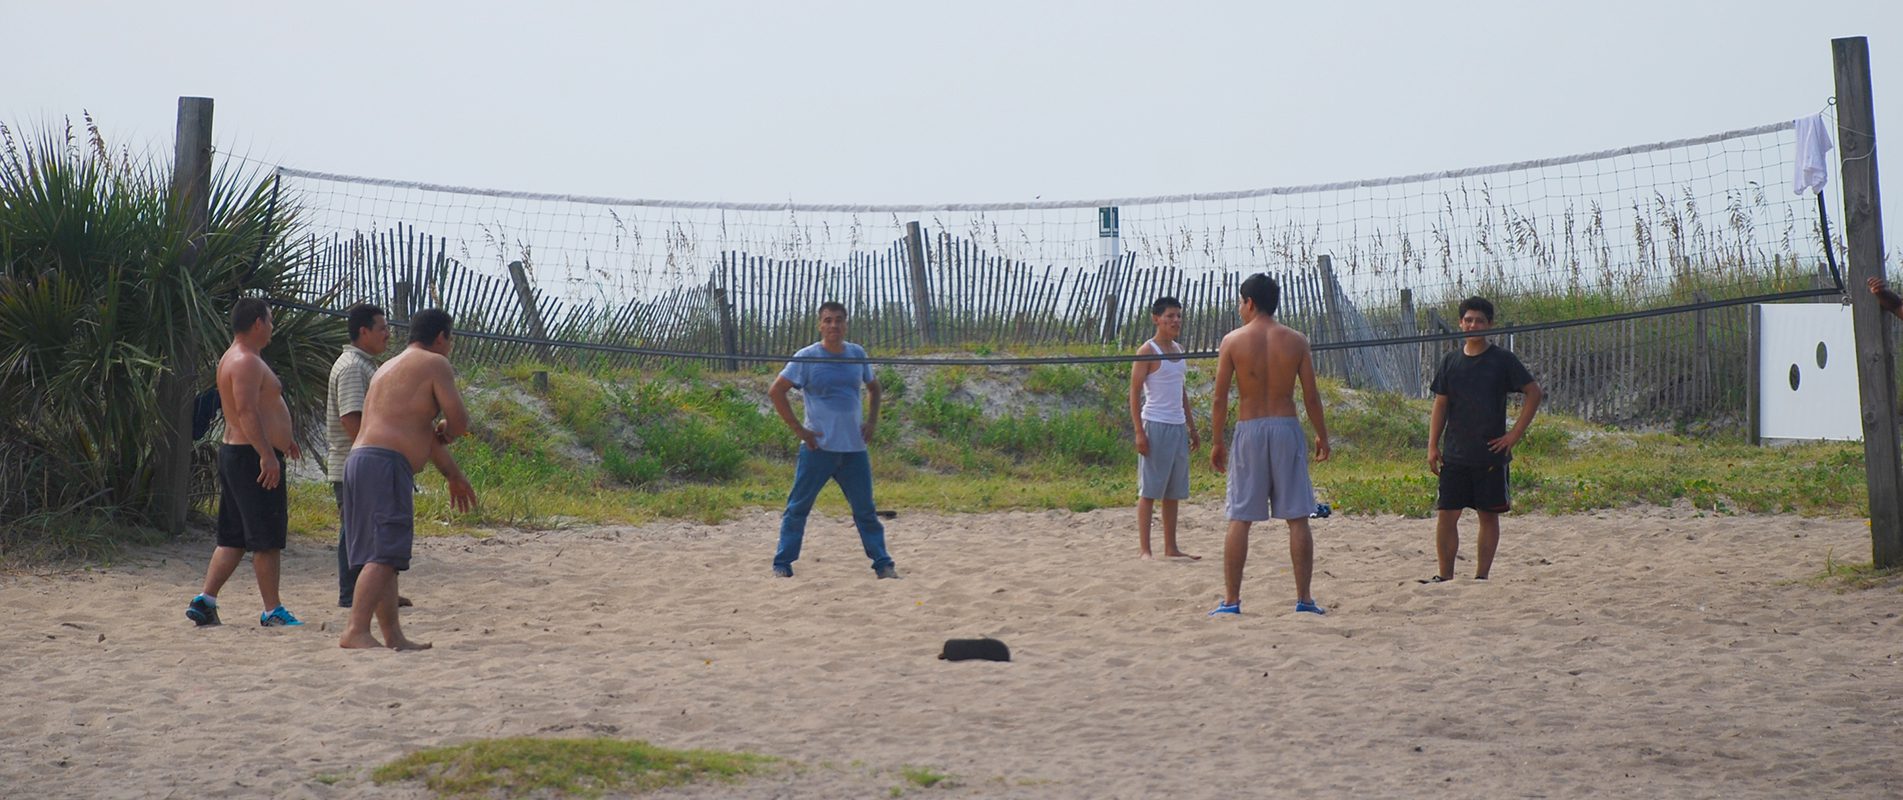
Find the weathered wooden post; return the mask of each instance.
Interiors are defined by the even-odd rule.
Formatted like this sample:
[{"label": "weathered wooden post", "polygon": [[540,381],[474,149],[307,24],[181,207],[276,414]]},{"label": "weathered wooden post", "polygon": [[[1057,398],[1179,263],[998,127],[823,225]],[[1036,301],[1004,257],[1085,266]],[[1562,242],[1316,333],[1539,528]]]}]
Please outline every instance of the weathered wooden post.
[{"label": "weathered wooden post", "polygon": [[[161,376],[157,390],[161,412],[158,468],[152,497],[166,530],[174,536],[183,533],[190,507],[190,486],[192,451],[192,414],[199,380],[197,343],[176,327],[171,332],[169,369]],[[209,206],[214,101],[210,98],[179,97],[177,116],[174,173],[171,186],[171,202],[184,224],[186,243],[175,268],[182,274],[194,270],[205,245]]]},{"label": "weathered wooden post", "polygon": [[[1709,340],[1708,313],[1706,309],[1700,308],[1694,312],[1694,331],[1693,398],[1701,414],[1705,411],[1709,400],[1710,375],[1711,371]],[[1700,303],[1707,302],[1712,298],[1704,291],[1696,291],[1693,296],[1694,301]]]},{"label": "weathered wooden post", "polygon": [[737,335],[734,326],[731,305],[727,302],[725,288],[713,288],[712,299],[717,311],[721,337],[724,351],[728,357],[725,362],[725,369],[730,372],[738,372],[740,362],[734,357],[737,353]]},{"label": "weathered wooden post", "polygon": [[1874,566],[1887,569],[1903,563],[1903,486],[1899,450],[1894,361],[1887,334],[1888,318],[1871,293],[1853,290],[1871,277],[1882,277],[1884,252],[1876,151],[1875,122],[1867,40],[1863,36],[1832,39],[1838,118],[1838,137],[1848,263],[1858,364],[1866,471]]},{"label": "weathered wooden post", "polygon": [[1761,353],[1761,309],[1759,304],[1752,304],[1747,307],[1748,333],[1746,410],[1749,442],[1754,446],[1760,445],[1761,411],[1759,386],[1762,379],[1760,363]]},{"label": "weathered wooden post", "polygon": [[916,221],[906,222],[905,249],[909,265],[916,321],[921,338],[928,344],[936,343],[937,339],[934,331],[921,225]]},{"label": "weathered wooden post", "polygon": [[392,307],[389,311],[389,320],[396,322],[407,322],[410,316],[412,287],[409,281],[398,281],[393,284],[393,294]]},{"label": "weathered wooden post", "polygon": [[[1422,365],[1425,358],[1425,343],[1417,343],[1412,346],[1412,356],[1405,359],[1408,378],[1405,390],[1409,397],[1422,397]],[[1403,288],[1400,292],[1400,336],[1407,337],[1418,335],[1418,327],[1411,289]]]},{"label": "weathered wooden post", "polygon": [[[1327,335],[1325,341],[1333,343],[1344,341],[1346,336],[1341,313],[1340,289],[1332,268],[1332,258],[1328,255],[1320,255],[1317,259],[1317,278],[1320,283],[1325,307],[1323,325]],[[1330,360],[1334,365],[1334,370],[1341,378],[1352,386],[1360,385],[1354,378],[1353,359],[1352,354],[1344,350],[1338,350]]]},{"label": "weathered wooden post", "polygon": [[553,363],[552,350],[548,343],[548,334],[534,299],[526,274],[526,270],[522,261],[513,261],[507,265],[521,306],[532,336],[539,341],[535,348],[543,363]]}]

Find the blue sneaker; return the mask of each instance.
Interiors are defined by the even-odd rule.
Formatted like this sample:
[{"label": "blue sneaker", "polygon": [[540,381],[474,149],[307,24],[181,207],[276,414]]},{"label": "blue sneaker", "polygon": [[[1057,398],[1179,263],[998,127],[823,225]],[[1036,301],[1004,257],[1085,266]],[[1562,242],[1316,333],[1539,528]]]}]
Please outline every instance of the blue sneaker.
[{"label": "blue sneaker", "polygon": [[202,594],[194,597],[185,612],[187,617],[199,627],[216,626],[221,624],[218,613],[215,599]]},{"label": "blue sneaker", "polygon": [[1240,605],[1239,601],[1233,604],[1223,601],[1219,601],[1217,608],[1207,614],[1211,617],[1226,615],[1240,615]]},{"label": "blue sneaker", "polygon": [[260,614],[260,626],[267,627],[299,626],[304,624],[283,606],[279,605],[274,610]]},{"label": "blue sneaker", "polygon": [[1328,612],[1312,600],[1302,600],[1297,603],[1295,609],[1297,613],[1310,613],[1318,615],[1324,615]]}]

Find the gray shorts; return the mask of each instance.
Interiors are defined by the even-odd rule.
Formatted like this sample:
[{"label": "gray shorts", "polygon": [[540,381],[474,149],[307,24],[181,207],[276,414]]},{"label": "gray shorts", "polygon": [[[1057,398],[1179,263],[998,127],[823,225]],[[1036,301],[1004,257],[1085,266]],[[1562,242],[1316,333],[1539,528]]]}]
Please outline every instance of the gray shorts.
[{"label": "gray shorts", "polygon": [[358,447],[351,450],[345,464],[343,498],[344,527],[349,565],[354,568],[369,563],[385,564],[399,570],[408,570],[411,561],[414,527],[413,491],[414,477],[408,458],[396,451],[378,447]]},{"label": "gray shorts", "polygon": [[1228,471],[1227,518],[1238,521],[1308,518],[1315,510],[1316,504],[1308,470],[1308,442],[1304,431],[1296,417],[1261,417],[1238,422],[1230,449]]},{"label": "gray shorts", "polygon": [[1143,420],[1142,424],[1149,441],[1150,456],[1139,455],[1139,497],[1153,499],[1186,499],[1189,495],[1189,438],[1187,424]]}]

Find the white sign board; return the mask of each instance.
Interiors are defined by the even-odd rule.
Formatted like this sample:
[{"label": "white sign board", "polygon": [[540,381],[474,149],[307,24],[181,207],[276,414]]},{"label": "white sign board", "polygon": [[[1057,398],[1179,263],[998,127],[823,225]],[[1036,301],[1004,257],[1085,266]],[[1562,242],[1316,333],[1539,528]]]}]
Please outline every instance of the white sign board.
[{"label": "white sign board", "polygon": [[1859,389],[1851,308],[1839,303],[1767,304],[1755,306],[1759,317],[1759,385],[1754,387],[1759,399],[1759,437],[1773,439],[1861,441],[1862,437]]}]

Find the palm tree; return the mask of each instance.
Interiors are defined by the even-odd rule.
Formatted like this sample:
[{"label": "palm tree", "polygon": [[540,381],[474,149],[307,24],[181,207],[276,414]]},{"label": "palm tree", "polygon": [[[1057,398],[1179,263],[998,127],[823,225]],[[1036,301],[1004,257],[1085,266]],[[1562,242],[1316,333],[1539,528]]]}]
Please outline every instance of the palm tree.
[{"label": "palm tree", "polygon": [[[158,521],[151,503],[160,441],[158,386],[162,375],[187,365],[208,387],[217,356],[229,342],[228,308],[241,295],[288,298],[302,291],[308,253],[294,245],[300,230],[294,200],[280,196],[275,177],[225,161],[213,177],[205,245],[189,268],[180,263],[186,243],[181,215],[170,201],[170,165],[126,150],[112,151],[89,116],[83,141],[68,123],[19,141],[0,123],[0,527],[21,528],[18,521],[103,516],[145,527]],[[343,327],[317,314],[281,310],[273,343],[265,355],[281,376],[295,420],[315,420],[320,412],[329,362],[344,341]],[[209,444],[200,446],[197,488],[209,488]],[[320,438],[316,425],[299,425],[300,435],[314,446]]]}]

